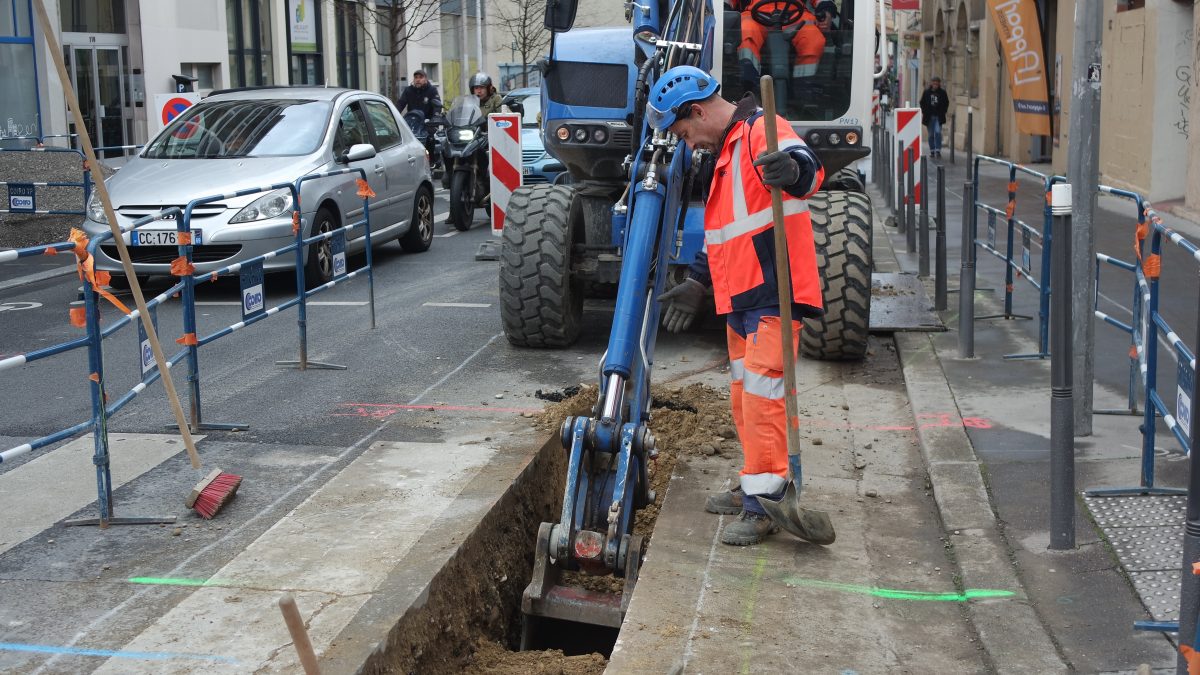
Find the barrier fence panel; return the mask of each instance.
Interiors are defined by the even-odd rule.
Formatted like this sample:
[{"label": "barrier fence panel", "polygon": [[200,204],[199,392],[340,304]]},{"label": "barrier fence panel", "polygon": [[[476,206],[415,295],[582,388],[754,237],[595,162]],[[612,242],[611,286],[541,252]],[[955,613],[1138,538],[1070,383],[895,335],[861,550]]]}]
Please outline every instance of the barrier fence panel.
[{"label": "barrier fence panel", "polygon": [[[1155,486],[1155,469],[1156,417],[1161,416],[1168,429],[1186,454],[1189,450],[1188,433],[1195,394],[1195,352],[1185,344],[1160,311],[1160,285],[1162,242],[1164,237],[1181,249],[1196,261],[1200,263],[1200,248],[1164,224],[1153,209],[1133,193],[1124,193],[1143,207],[1135,236],[1135,251],[1138,259],[1134,267],[1137,294],[1132,325],[1133,340],[1144,392],[1140,483],[1138,487],[1090,490],[1087,494],[1093,496],[1153,495],[1171,495],[1186,494],[1185,490]],[[1177,364],[1178,372],[1176,391],[1170,392],[1175,400],[1175,409],[1169,407],[1158,390],[1159,337],[1166,341]]]},{"label": "barrier fence panel", "polygon": [[[976,233],[975,245],[1003,262],[1005,270],[1004,314],[976,317],[980,319],[1033,319],[1029,316],[1016,314],[1013,310],[1013,297],[1016,279],[1024,279],[1039,293],[1038,304],[1038,351],[1034,353],[1005,355],[1004,359],[1043,359],[1049,357],[1050,267],[1052,254],[1053,228],[1049,202],[1049,195],[1052,185],[1065,180],[1062,176],[1050,176],[1018,164],[985,155],[975,155],[972,175],[974,200],[971,216],[973,229]],[[1043,204],[1041,229],[1016,217],[1017,195],[1019,187],[1018,173],[1042,180],[1042,194],[1038,202]],[[1007,168],[1008,174],[1007,199],[1003,208],[984,203],[980,197],[979,180],[979,169],[982,162]],[[1002,252],[996,245],[997,223],[1000,218],[1004,218],[1006,243]],[[987,220],[986,239],[980,240],[978,232],[978,212],[986,213]],[[1035,245],[1040,250],[1038,272],[1034,273],[1033,257]],[[1016,249],[1018,232],[1021,238],[1019,258]]]},{"label": "barrier fence panel", "polygon": [[[4,202],[0,204],[0,213],[56,215],[85,215],[92,185],[90,173],[87,168],[86,159],[81,151],[67,148],[37,146],[29,148],[0,148],[0,161],[5,157],[19,157],[23,154],[32,156],[36,153],[42,155],[74,155],[78,158],[81,175],[80,181],[26,181],[0,180],[0,188],[4,188],[5,196]],[[44,203],[45,191],[54,188],[78,188],[81,192],[80,208],[76,209],[54,208],[37,208]],[[5,173],[0,170],[0,177],[5,177]]]}]

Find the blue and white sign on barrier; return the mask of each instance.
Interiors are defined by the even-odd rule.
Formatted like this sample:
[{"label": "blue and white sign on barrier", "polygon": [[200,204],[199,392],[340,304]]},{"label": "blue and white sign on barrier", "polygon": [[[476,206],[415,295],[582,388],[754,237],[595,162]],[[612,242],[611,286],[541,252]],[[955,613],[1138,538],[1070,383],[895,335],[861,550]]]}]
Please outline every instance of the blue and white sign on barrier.
[{"label": "blue and white sign on barrier", "polygon": [[240,275],[241,301],[243,321],[265,313],[265,306],[264,277],[262,261],[255,261],[244,265]]},{"label": "blue and white sign on barrier", "polygon": [[1022,267],[1027,274],[1032,273],[1031,258],[1031,235],[1029,231],[1025,229],[1022,229]]},{"label": "blue and white sign on barrier", "polygon": [[987,225],[988,245],[993,248],[995,248],[996,242],[996,224],[997,218],[995,212],[989,210]]},{"label": "blue and white sign on barrier", "polygon": [[9,205],[9,210],[14,213],[32,213],[36,211],[35,188],[34,184],[24,183],[8,183]]},{"label": "blue and white sign on barrier", "polygon": [[1176,417],[1184,437],[1190,436],[1191,426],[1192,405],[1195,395],[1195,374],[1193,366],[1189,363],[1181,359],[1178,364],[1177,385]]},{"label": "blue and white sign on barrier", "polygon": [[345,230],[339,230],[335,232],[331,238],[331,250],[333,270],[333,277],[339,277],[344,276],[347,272]]},{"label": "blue and white sign on barrier", "polygon": [[[140,372],[144,378],[149,373],[153,372],[157,366],[149,339],[142,323],[137,320],[139,357]],[[149,311],[156,333],[158,332],[157,313],[157,306],[150,306]]]}]

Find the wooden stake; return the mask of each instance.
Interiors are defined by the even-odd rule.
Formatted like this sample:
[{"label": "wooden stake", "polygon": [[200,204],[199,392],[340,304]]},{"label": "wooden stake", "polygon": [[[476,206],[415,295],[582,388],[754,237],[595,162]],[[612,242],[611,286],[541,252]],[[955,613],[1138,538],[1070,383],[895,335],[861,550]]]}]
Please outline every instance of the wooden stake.
[{"label": "wooden stake", "polygon": [[290,594],[285,594],[278,602],[294,644],[303,668],[306,675],[319,675],[320,672],[317,659],[304,623],[295,600]]},{"label": "wooden stake", "polygon": [[79,137],[97,194],[103,206],[141,320],[152,349],[153,354],[181,435],[194,469],[200,468],[200,460],[171,377],[150,315],[109,197],[101,170],[79,107],[78,101],[65,65],[62,51],[55,36],[44,5],[44,0],[36,0],[33,4],[40,29],[44,38],[60,79]]}]

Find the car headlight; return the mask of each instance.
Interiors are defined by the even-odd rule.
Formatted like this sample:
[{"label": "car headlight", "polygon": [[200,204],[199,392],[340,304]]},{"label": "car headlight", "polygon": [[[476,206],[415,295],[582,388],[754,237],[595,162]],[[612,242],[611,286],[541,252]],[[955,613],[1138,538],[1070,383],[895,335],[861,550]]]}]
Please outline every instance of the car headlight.
[{"label": "car headlight", "polygon": [[90,219],[98,223],[107,225],[108,221],[101,201],[97,192],[93,191],[90,196],[87,205],[87,214]]},{"label": "car headlight", "polygon": [[460,129],[454,131],[456,142],[468,142],[474,139],[475,135],[475,131],[471,129]]},{"label": "car headlight", "polygon": [[293,203],[291,190],[287,188],[281,188],[266,194],[260,197],[244,208],[230,220],[230,223],[244,223],[277,217],[291,211]]}]

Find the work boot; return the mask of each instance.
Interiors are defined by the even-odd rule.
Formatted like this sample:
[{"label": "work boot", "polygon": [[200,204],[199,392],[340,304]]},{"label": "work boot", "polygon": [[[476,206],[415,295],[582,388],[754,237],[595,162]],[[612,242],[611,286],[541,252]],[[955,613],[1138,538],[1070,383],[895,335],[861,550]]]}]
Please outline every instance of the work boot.
[{"label": "work boot", "polygon": [[740,487],[734,487],[733,489],[714,495],[708,497],[705,504],[705,511],[715,514],[726,515],[736,515],[742,512],[743,504],[743,493]]},{"label": "work boot", "polygon": [[767,515],[743,510],[739,519],[728,524],[721,533],[720,539],[722,543],[735,546],[744,546],[757,544],[763,541],[766,536],[775,532],[779,529]]}]

